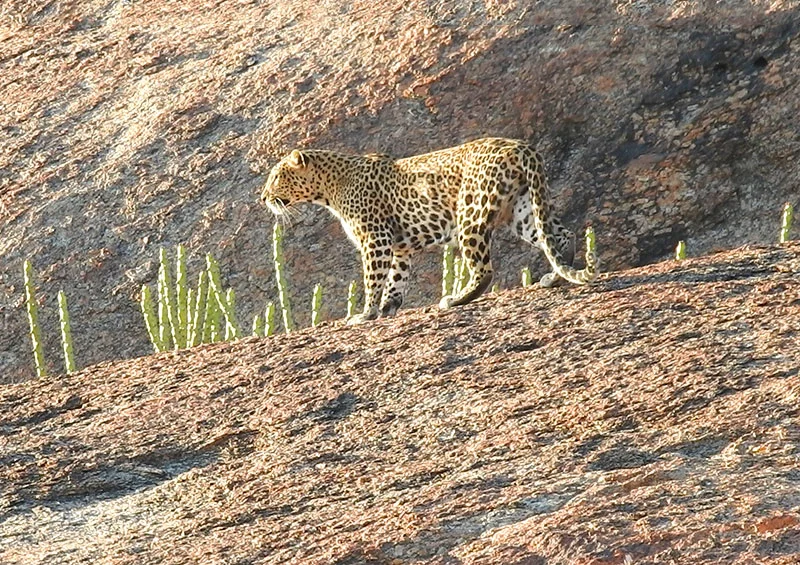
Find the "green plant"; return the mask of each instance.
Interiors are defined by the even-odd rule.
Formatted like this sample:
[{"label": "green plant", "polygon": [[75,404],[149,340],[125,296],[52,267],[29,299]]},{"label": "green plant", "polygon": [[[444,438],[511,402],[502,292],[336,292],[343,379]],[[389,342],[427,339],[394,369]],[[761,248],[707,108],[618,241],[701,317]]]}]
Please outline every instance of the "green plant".
[{"label": "green plant", "polygon": [[207,284],[207,271],[201,271],[198,276],[198,280],[196,289],[189,289],[193,291],[191,294],[192,298],[189,302],[191,315],[187,318],[190,328],[188,344],[191,347],[198,345],[202,342],[204,327],[208,291]]},{"label": "green plant", "polygon": [[686,257],[686,246],[685,241],[682,240],[677,243],[675,255],[677,261],[684,260]]},{"label": "green plant", "polygon": [[186,304],[185,327],[185,347],[190,347],[191,345],[193,324],[193,319],[195,296],[196,290],[190,286],[187,288],[186,295]]},{"label": "green plant", "polygon": [[271,336],[275,333],[276,325],[275,315],[276,309],[275,305],[273,302],[269,302],[266,307],[265,312],[265,326],[264,335],[267,337]]},{"label": "green plant", "polygon": [[521,272],[521,281],[523,287],[528,287],[532,285],[532,275],[529,267],[524,267]]},{"label": "green plant", "polygon": [[179,244],[176,250],[176,279],[175,283],[176,299],[176,305],[175,319],[173,322],[173,333],[176,349],[182,348],[186,348],[188,344],[188,335],[190,332],[190,327],[188,323],[188,292],[185,249],[184,246]]},{"label": "green plant", "polygon": [[450,286],[450,295],[457,295],[460,287],[461,263],[461,257],[454,257],[453,264],[453,278],[452,283]]},{"label": "green plant", "polygon": [[347,318],[350,318],[356,314],[357,300],[357,285],[356,281],[351,281],[348,288],[347,309]]},{"label": "green plant", "polygon": [[496,283],[492,285],[490,292],[495,294],[499,292],[500,290],[499,284],[497,283]]},{"label": "green plant", "polygon": [[[216,297],[216,294],[209,281],[207,285],[206,300],[206,306],[203,327],[201,343],[212,343],[220,340],[220,336],[221,318],[221,314]],[[207,278],[210,282],[210,275],[207,270]]]},{"label": "green plant", "polygon": [[[231,288],[226,292],[222,287],[219,267],[215,259],[210,254],[206,254],[206,259],[209,283],[208,285],[209,291],[207,309],[210,305],[209,302],[215,302],[215,308],[218,313],[213,319],[214,325],[216,332],[212,330],[212,341],[219,341],[223,335],[225,340],[238,339],[240,332],[236,322],[234,309],[233,305],[235,296]],[[219,314],[223,315],[225,319],[225,324],[223,329]]]},{"label": "green plant", "polygon": [[467,263],[463,258],[455,256],[455,248],[451,245],[446,245],[442,253],[442,296],[452,296],[458,294],[466,286],[469,281],[469,270],[467,267]]},{"label": "green plant", "polygon": [[31,262],[25,259],[23,269],[25,294],[31,341],[37,375],[40,378],[46,376],[46,371],[41,336],[41,332],[38,319],[38,306],[36,302],[35,291],[33,280],[33,270]]},{"label": "green plant", "polygon": [[273,252],[275,273],[278,289],[279,301],[281,309],[284,328],[286,333],[293,331],[295,327],[289,298],[288,285],[285,276],[283,258],[283,229],[280,223],[276,223],[273,232]]},{"label": "green plant", "polygon": [[311,319],[311,323],[312,327],[316,327],[320,323],[321,319],[322,292],[322,288],[321,284],[316,284],[313,290],[312,299]]},{"label": "green plant", "polygon": [[158,295],[158,307],[159,339],[165,349],[169,349],[173,343],[178,343],[174,337],[173,322],[177,322],[174,292],[172,286],[171,277],[165,249],[161,248],[159,252]]},{"label": "green plant", "polygon": [[593,228],[590,224],[586,229],[585,234],[585,243],[587,251],[587,256],[596,254],[596,240],[595,233]]},{"label": "green plant", "polygon": [[60,290],[58,294],[59,315],[61,328],[62,346],[65,363],[65,370],[68,374],[74,372],[76,368],[74,359],[73,346],[71,334],[71,328],[66,296],[63,290]]},{"label": "green plant", "polygon": [[154,305],[153,304],[150,290],[147,285],[143,285],[141,293],[140,305],[148,334],[153,345],[155,352],[160,352],[165,350],[166,348],[161,338],[160,328]]},{"label": "green plant", "polygon": [[464,289],[469,281],[469,273],[467,261],[462,258],[456,258],[454,261],[454,278],[452,290],[452,294],[455,295],[459,293],[463,289]]},{"label": "green plant", "polygon": [[790,202],[786,202],[783,208],[781,228],[779,239],[780,243],[784,243],[790,240],[789,239],[793,217],[793,207]]},{"label": "green plant", "polygon": [[173,288],[166,250],[159,250],[159,269],[157,287],[157,314],[150,290],[146,285],[142,287],[141,307],[147,331],[156,352],[163,351],[172,347],[178,349],[216,341],[237,339],[241,334],[235,315],[235,294],[233,289],[223,290],[218,264],[211,254],[206,254],[206,268],[198,274],[196,288],[189,288],[185,248],[179,245],[176,252],[175,284]]},{"label": "green plant", "polygon": [[454,251],[452,245],[445,245],[443,249],[442,270],[442,288],[441,292],[443,297],[450,295],[453,291],[454,275]]},{"label": "green plant", "polygon": [[235,293],[233,288],[229,288],[224,295],[225,301],[225,305],[223,308],[226,320],[225,333],[225,340],[228,341],[238,339],[240,332],[235,319]]},{"label": "green plant", "polygon": [[259,314],[255,314],[252,325],[252,335],[255,337],[263,337],[265,328],[264,318]]}]

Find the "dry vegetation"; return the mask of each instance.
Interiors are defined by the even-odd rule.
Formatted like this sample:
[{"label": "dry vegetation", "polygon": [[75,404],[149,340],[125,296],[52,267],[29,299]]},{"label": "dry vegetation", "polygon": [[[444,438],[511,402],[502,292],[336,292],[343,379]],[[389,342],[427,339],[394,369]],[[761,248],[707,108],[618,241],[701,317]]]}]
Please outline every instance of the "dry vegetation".
[{"label": "dry vegetation", "polygon": [[520,289],[489,296],[453,311],[417,310],[361,327],[326,325],[287,336],[214,345],[88,368],[74,375],[0,388],[0,563],[90,563],[507,564],[788,564],[800,561],[800,378],[796,353],[800,329],[800,244],[778,247],[755,247],[604,276],[594,288]]}]

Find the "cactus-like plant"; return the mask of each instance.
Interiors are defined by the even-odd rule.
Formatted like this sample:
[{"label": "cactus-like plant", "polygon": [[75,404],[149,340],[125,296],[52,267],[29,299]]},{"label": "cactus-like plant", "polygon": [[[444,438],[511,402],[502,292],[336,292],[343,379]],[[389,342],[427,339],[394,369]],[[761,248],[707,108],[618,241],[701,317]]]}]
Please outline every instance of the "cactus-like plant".
[{"label": "cactus-like plant", "polygon": [[450,295],[457,295],[460,289],[461,275],[462,270],[461,268],[462,262],[460,257],[454,257],[453,266],[453,280],[450,286]]},{"label": "cactus-like plant", "polygon": [[175,335],[174,324],[177,323],[175,300],[167,257],[166,250],[162,248],[159,251],[158,296],[158,307],[159,337],[165,348],[170,348],[172,344],[176,344]]},{"label": "cactus-like plant", "polygon": [[34,359],[37,375],[40,378],[46,376],[46,372],[40,328],[38,318],[38,306],[36,300],[32,265],[29,260],[25,260],[23,267],[24,283],[26,302],[26,306],[30,330],[30,334]]},{"label": "cactus-like plant", "polygon": [[266,307],[264,316],[265,320],[265,326],[264,335],[267,337],[271,336],[275,333],[276,325],[275,315],[276,309],[274,302],[269,302]]},{"label": "cactus-like plant", "polygon": [[201,271],[198,276],[197,286],[193,294],[193,301],[191,301],[191,311],[192,309],[189,346],[196,346],[203,342],[203,335],[207,318],[206,309],[208,291],[207,284],[207,271]]},{"label": "cactus-like plant", "polygon": [[357,300],[357,285],[356,281],[351,281],[348,287],[347,310],[347,320],[356,314]]},{"label": "cactus-like plant", "polygon": [[686,259],[686,246],[685,241],[682,240],[678,242],[676,247],[675,256],[678,261]]},{"label": "cactus-like plant", "polygon": [[183,245],[178,245],[176,251],[175,290],[176,306],[174,330],[175,342],[176,349],[182,348],[186,348],[188,343],[188,291],[185,249]]},{"label": "cactus-like plant", "polygon": [[235,318],[235,293],[233,288],[229,288],[224,295],[225,301],[220,303],[224,312],[226,321],[225,330],[225,339],[226,341],[238,339],[240,333]]},{"label": "cactus-like plant", "polygon": [[65,363],[65,370],[67,374],[75,372],[76,368],[74,357],[70,320],[68,309],[66,296],[63,290],[60,290],[58,294],[59,316],[60,320],[62,343],[62,347]]},{"label": "cactus-like plant", "polygon": [[192,321],[189,325],[189,333],[188,344],[190,348],[200,344],[203,340],[203,324],[205,323],[206,297],[208,294],[206,271],[201,271],[197,276],[197,287],[190,289],[192,298],[189,302],[189,310],[191,314],[188,318]]},{"label": "cactus-like plant", "polygon": [[599,270],[598,259],[596,253],[596,239],[595,232],[592,226],[588,225],[585,231],[585,239],[587,268],[589,263],[594,263],[595,268]]},{"label": "cactus-like plant", "polygon": [[456,259],[455,266],[454,265],[455,279],[453,285],[453,295],[457,294],[466,287],[469,281],[469,271],[467,262],[463,257]]},{"label": "cactus-like plant", "polygon": [[443,297],[447,296],[453,293],[454,273],[454,251],[452,245],[445,245],[443,249],[442,268],[442,287],[441,292]]},{"label": "cactus-like plant", "polygon": [[585,231],[585,243],[587,250],[590,254],[594,254],[596,250],[596,240],[595,233],[593,228],[590,224]]},{"label": "cactus-like plant", "polygon": [[275,273],[284,328],[286,333],[290,333],[295,328],[289,296],[288,285],[285,276],[283,258],[283,230],[282,225],[276,222],[274,226],[273,235],[273,252]]},{"label": "cactus-like plant", "polygon": [[240,333],[236,322],[233,305],[228,302],[234,300],[234,295],[231,288],[228,294],[222,287],[219,267],[215,259],[210,254],[206,254],[206,259],[208,275],[208,284],[209,292],[208,296],[207,309],[211,306],[210,301],[216,302],[216,309],[218,313],[223,315],[225,319],[225,326],[221,328],[221,320],[217,318],[215,325],[218,334],[215,340],[212,336],[212,341],[217,341],[221,336],[220,334],[224,335],[226,339],[237,339]]},{"label": "cactus-like plant", "polygon": [[242,334],[235,317],[235,294],[233,289],[224,290],[222,286],[219,265],[210,253],[206,255],[206,268],[198,274],[197,287],[189,288],[185,247],[178,245],[175,270],[176,277],[173,289],[166,251],[162,248],[159,253],[159,268],[157,290],[158,296],[157,313],[148,287],[142,289],[142,311],[155,351],[162,351],[173,346],[177,349],[223,340],[236,339]]},{"label": "cactus-like plant", "polygon": [[784,243],[789,241],[790,234],[793,218],[793,207],[790,202],[786,202],[783,208],[781,228],[779,239],[779,243]]},{"label": "cactus-like plant", "polygon": [[253,319],[252,328],[252,335],[255,337],[264,337],[264,331],[265,327],[264,318],[260,314],[256,314]]},{"label": "cactus-like plant", "polygon": [[213,343],[221,340],[223,336],[222,310],[219,304],[218,295],[222,292],[218,265],[213,257],[209,254],[206,255],[207,273],[207,281],[206,312],[203,338],[203,342],[208,343]]},{"label": "cactus-like plant", "polygon": [[316,284],[313,290],[312,298],[311,321],[312,327],[316,327],[320,323],[321,319],[322,293],[322,288],[321,284]]},{"label": "cactus-like plant", "polygon": [[532,285],[532,275],[529,267],[524,267],[521,272],[521,280],[523,288],[528,287]]},{"label": "cactus-like plant", "polygon": [[209,284],[206,302],[206,320],[204,326],[203,343],[214,343],[221,340],[222,336],[222,315],[217,300],[215,292]]},{"label": "cactus-like plant", "polygon": [[236,301],[234,288],[230,287],[232,288],[228,288],[225,294],[227,304],[234,313],[235,311],[235,307]]},{"label": "cactus-like plant", "polygon": [[189,286],[186,292],[185,332],[185,347],[191,347],[192,335],[192,330],[194,323],[193,317],[194,311],[194,305],[196,301],[195,293],[195,289]]},{"label": "cactus-like plant", "polygon": [[156,312],[152,299],[150,290],[147,285],[143,285],[141,293],[140,305],[148,334],[155,351],[156,352],[164,351],[166,348],[161,338],[160,329]]}]

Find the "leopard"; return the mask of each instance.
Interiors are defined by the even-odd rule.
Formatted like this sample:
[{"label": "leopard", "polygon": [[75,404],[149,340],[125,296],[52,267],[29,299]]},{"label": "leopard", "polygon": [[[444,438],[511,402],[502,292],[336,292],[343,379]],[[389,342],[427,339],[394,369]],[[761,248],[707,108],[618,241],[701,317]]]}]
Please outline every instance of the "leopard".
[{"label": "leopard", "polygon": [[494,273],[490,254],[493,233],[501,226],[510,225],[517,236],[543,252],[553,271],[540,278],[540,286],[550,287],[564,281],[579,285],[592,283],[599,272],[599,260],[593,249],[587,245],[585,269],[579,270],[572,266],[576,250],[575,233],[566,227],[555,212],[540,153],[529,142],[490,136],[429,153],[396,159],[387,154],[354,155],[323,149],[294,149],[272,167],[260,196],[267,208],[278,217],[286,216],[296,203],[311,203],[325,207],[340,221],[344,231],[360,252],[363,270],[364,310],[348,319],[348,324],[358,324],[381,317],[393,316],[402,307],[410,272],[410,257],[430,246],[456,244],[468,271],[468,282],[456,293],[443,296],[438,307],[446,309],[466,304],[481,296],[491,283]]}]

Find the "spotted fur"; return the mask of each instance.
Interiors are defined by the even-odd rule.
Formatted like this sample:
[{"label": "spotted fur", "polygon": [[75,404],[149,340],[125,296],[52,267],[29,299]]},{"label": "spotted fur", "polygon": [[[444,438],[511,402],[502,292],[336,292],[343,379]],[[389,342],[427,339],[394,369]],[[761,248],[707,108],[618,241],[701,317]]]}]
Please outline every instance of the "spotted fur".
[{"label": "spotted fur", "polygon": [[443,308],[465,304],[477,298],[490,285],[493,274],[490,252],[492,232],[500,225],[511,222],[514,230],[522,239],[542,249],[554,271],[541,278],[541,285],[550,286],[560,277],[576,284],[585,284],[596,278],[598,258],[587,250],[586,268],[580,271],[571,267],[575,251],[575,235],[554,215],[540,155],[527,142],[500,138],[486,138],[431,153],[396,160],[386,155],[373,154],[357,156],[322,150],[294,150],[273,167],[260,197],[277,216],[294,202],[310,202],[327,207],[341,222],[344,229],[361,253],[364,274],[365,302],[363,313],[349,320],[356,323],[394,314],[402,304],[409,273],[409,257],[425,247],[456,241],[469,270],[469,281],[458,294],[444,297],[439,304]]}]

